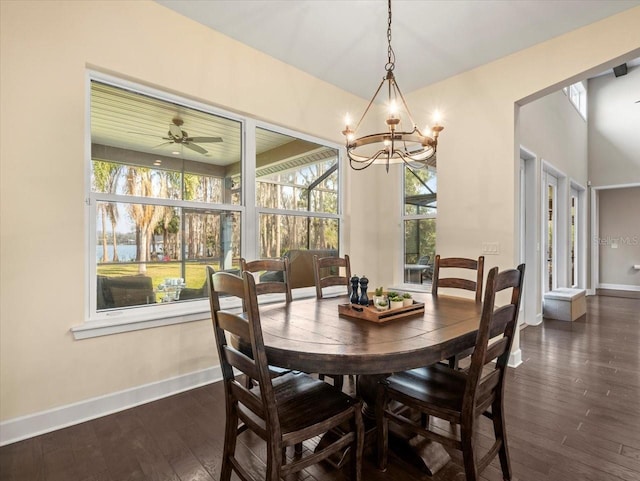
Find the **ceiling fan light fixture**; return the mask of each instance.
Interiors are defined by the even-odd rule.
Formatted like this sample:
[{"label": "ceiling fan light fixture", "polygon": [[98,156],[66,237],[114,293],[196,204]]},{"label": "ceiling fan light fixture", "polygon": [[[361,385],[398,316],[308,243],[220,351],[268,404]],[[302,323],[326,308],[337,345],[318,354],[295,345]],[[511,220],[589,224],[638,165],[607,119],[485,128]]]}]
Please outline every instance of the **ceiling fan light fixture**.
[{"label": "ceiling fan light fixture", "polygon": [[[164,142],[154,147],[154,148],[163,147],[171,144],[183,146],[202,155],[207,155],[208,151],[198,144],[201,143],[219,143],[224,141],[221,137],[208,136],[190,137],[188,133],[180,127],[184,124],[184,120],[178,117],[174,117],[169,125],[169,129],[167,132],[166,136],[161,136],[161,138]],[[172,151],[172,155],[180,155],[182,151]],[[137,134],[154,136],[152,134],[143,133],[137,132],[132,132]]]},{"label": "ceiling fan light fixture", "polygon": [[[388,22],[387,27],[388,61],[385,67],[386,73],[355,128],[351,129],[351,119],[347,116],[345,120],[346,128],[341,132],[345,137],[347,155],[351,168],[355,170],[362,170],[373,164],[384,164],[388,173],[390,163],[404,163],[414,169],[436,166],[436,154],[439,134],[444,128],[439,122],[439,114],[436,114],[430,135],[423,134],[413,119],[405,99],[396,81],[393,71],[395,67],[395,54],[391,46],[391,0],[388,0]],[[385,120],[386,131],[357,137],[356,133],[386,83],[388,113]],[[402,130],[402,111],[407,115],[412,130]]]}]

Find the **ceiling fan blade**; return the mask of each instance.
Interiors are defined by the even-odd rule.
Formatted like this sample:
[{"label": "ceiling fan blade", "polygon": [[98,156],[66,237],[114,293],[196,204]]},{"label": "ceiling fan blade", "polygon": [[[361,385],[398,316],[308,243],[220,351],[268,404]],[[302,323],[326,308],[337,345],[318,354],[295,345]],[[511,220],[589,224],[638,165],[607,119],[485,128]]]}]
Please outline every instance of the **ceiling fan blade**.
[{"label": "ceiling fan blade", "polygon": [[206,154],[207,152],[208,151],[198,145],[185,142],[183,142],[182,145],[201,154]]},{"label": "ceiling fan blade", "polygon": [[164,142],[153,147],[153,149],[157,148],[170,144],[175,143],[172,141],[167,141],[169,142]]},{"label": "ceiling fan blade", "polygon": [[170,124],[169,129],[169,135],[174,137],[179,138],[183,136],[183,132],[179,125],[174,124]]},{"label": "ceiling fan blade", "polygon": [[204,143],[219,142],[223,142],[223,139],[220,137],[189,137],[184,140],[186,140],[192,142]]}]

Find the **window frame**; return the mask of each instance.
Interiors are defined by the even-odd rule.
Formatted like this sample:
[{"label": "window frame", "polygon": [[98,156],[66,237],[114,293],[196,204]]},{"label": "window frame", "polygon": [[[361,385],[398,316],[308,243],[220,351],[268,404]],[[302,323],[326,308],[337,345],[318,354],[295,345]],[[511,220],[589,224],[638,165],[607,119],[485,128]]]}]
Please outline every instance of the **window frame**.
[{"label": "window frame", "polygon": [[[399,267],[399,277],[401,281],[398,286],[403,289],[424,292],[430,292],[431,288],[429,284],[422,283],[418,284],[404,281],[405,275],[406,243],[405,235],[406,229],[406,222],[416,220],[426,220],[433,219],[436,224],[436,246],[437,244],[437,204],[431,213],[417,214],[406,214],[406,169],[411,168],[403,164],[402,177],[401,199],[400,203],[401,207],[401,236],[402,254],[401,259],[402,263]],[[437,169],[433,168],[434,173],[437,181]],[[436,203],[438,190],[436,185]],[[424,169],[413,169],[419,171]],[[431,261],[435,261],[435,257]]]},{"label": "window frame", "polygon": [[580,81],[563,88],[563,90],[570,102],[584,120],[587,121],[588,104],[587,87],[584,82]]},{"label": "window frame", "polygon": [[[259,249],[259,233],[256,227],[259,216],[262,212],[309,217],[311,213],[274,209],[259,209],[256,205],[256,128],[262,128],[336,149],[338,166],[338,205],[337,214],[313,213],[313,217],[334,218],[338,221],[339,231],[338,235],[339,249],[343,251],[343,203],[344,177],[342,169],[343,150],[341,145],[265,122],[260,122],[246,115],[240,115],[208,104],[93,70],[86,70],[85,93],[86,104],[84,165],[85,203],[85,266],[84,323],[70,329],[77,340],[116,333],[206,319],[210,316],[208,298],[169,305],[152,305],[131,309],[113,309],[97,312],[97,302],[96,225],[98,221],[97,202],[122,202],[161,205],[206,211],[215,210],[240,213],[240,248],[242,256],[249,259],[255,258]],[[140,197],[106,193],[93,192],[91,180],[92,170],[91,135],[91,85],[94,81],[125,89],[238,122],[241,129],[241,189],[240,204],[227,204],[207,203],[199,201]],[[295,298],[315,295],[315,289],[297,289]],[[231,302],[228,307],[235,307],[236,303]]]},{"label": "window frame", "polygon": [[[338,248],[339,252],[344,252],[342,230],[343,232],[343,191],[344,175],[341,167],[343,164],[343,146],[324,141],[289,129],[262,122],[255,122],[253,133],[258,129],[262,129],[271,131],[280,134],[311,142],[317,143],[321,142],[324,146],[335,149],[337,153],[338,177],[337,213],[319,212],[314,212],[291,209],[282,209],[263,207],[257,206],[257,184],[258,180],[255,175],[255,153],[252,158],[253,162],[251,172],[253,179],[251,193],[253,200],[252,204],[247,205],[255,205],[255,214],[253,218],[254,227],[259,226],[260,215],[264,214],[268,214],[309,218],[336,219],[338,222],[339,233],[338,238]],[[252,253],[254,258],[259,258],[260,232],[254,228],[253,245],[256,249]],[[309,292],[313,291],[313,295],[315,295],[315,288],[310,288]]]}]

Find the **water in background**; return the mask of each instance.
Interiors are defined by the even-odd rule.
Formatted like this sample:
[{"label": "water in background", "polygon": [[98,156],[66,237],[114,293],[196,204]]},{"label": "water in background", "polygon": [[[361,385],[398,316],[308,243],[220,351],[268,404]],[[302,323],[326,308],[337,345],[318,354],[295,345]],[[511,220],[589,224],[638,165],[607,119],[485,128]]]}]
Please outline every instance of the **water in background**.
[{"label": "water in background", "polygon": [[[117,246],[117,251],[120,262],[135,261],[136,253],[136,244],[122,244]],[[103,247],[101,244],[96,246],[96,259],[97,263],[102,262]],[[107,249],[108,261],[111,262],[113,257],[113,245],[108,244]]]}]

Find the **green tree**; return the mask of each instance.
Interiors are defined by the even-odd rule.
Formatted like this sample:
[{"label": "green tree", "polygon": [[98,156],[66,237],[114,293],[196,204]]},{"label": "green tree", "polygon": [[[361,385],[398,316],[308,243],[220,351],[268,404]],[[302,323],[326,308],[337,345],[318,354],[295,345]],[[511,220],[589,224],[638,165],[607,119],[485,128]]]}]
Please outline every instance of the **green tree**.
[{"label": "green tree", "polygon": [[[113,162],[97,161],[93,161],[93,175],[94,189],[99,192],[112,193],[116,192],[118,180],[123,169],[122,165]],[[103,249],[102,262],[108,262],[107,237],[106,220],[109,219],[111,223],[111,227],[113,251],[112,262],[118,262],[116,227],[118,220],[118,213],[117,204],[110,203],[100,203],[98,207],[101,213],[102,223],[102,239]]]},{"label": "green tree", "polygon": [[[136,257],[139,262],[138,272],[142,274],[146,272],[146,262],[150,260],[149,249],[151,239],[156,225],[163,215],[164,211],[164,207],[145,204],[129,204],[128,209],[129,214],[136,225],[136,248],[137,252]],[[153,192],[152,172],[150,169],[141,167],[129,167],[126,180],[127,194],[140,197],[153,197]],[[160,191],[166,194],[166,176],[160,176]]]},{"label": "green tree", "polygon": [[[405,199],[404,211],[406,215],[436,214],[437,205],[436,172],[427,169],[415,170],[405,167],[404,173]],[[422,256],[427,255],[433,259],[435,255],[436,231],[436,222],[434,218],[405,220],[405,263],[416,263]]]}]

